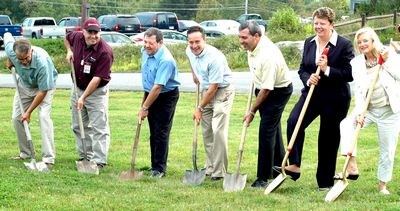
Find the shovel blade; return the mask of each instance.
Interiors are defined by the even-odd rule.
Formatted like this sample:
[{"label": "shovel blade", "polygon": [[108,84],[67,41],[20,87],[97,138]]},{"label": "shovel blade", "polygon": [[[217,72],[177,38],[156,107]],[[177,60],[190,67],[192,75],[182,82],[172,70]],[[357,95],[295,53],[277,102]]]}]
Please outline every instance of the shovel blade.
[{"label": "shovel blade", "polygon": [[327,194],[325,198],[325,201],[328,202],[332,202],[341,195],[349,184],[350,183],[346,180],[341,180],[337,182]]},{"label": "shovel blade", "polygon": [[242,191],[244,188],[246,184],[247,174],[239,175],[241,174],[226,174],[224,178],[223,185],[223,187],[225,192],[231,192]]},{"label": "shovel blade", "polygon": [[185,184],[192,185],[198,185],[202,183],[205,179],[206,175],[205,171],[207,170],[204,168],[199,171],[197,170],[186,170],[185,175],[183,179],[183,183]]},{"label": "shovel blade", "polygon": [[50,173],[50,170],[46,164],[47,163],[41,162],[36,162],[33,158],[32,161],[30,163],[24,162],[24,166],[25,165],[27,169],[34,171],[49,173]]},{"label": "shovel blade", "polygon": [[143,172],[141,171],[125,171],[121,173],[120,178],[120,179],[125,181],[130,180],[136,180],[140,178],[143,174]]},{"label": "shovel blade", "polygon": [[78,172],[91,174],[95,174],[97,175],[99,174],[99,170],[97,166],[96,162],[92,161],[88,161],[82,160],[84,161],[76,161],[76,165]]},{"label": "shovel blade", "polygon": [[267,195],[272,192],[276,189],[283,183],[287,176],[281,173],[281,174],[276,177],[267,187],[264,193],[266,195]]}]

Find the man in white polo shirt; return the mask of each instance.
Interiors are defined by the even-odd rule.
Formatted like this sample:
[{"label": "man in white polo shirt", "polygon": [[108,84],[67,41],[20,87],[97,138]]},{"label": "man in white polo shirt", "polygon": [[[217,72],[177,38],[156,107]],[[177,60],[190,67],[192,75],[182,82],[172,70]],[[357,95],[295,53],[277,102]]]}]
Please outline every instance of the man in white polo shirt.
[{"label": "man in white polo shirt", "polygon": [[273,178],[273,172],[272,167],[275,165],[281,165],[285,153],[282,138],[280,120],[285,107],[291,95],[293,89],[289,74],[289,70],[281,52],[278,47],[273,44],[267,37],[263,35],[259,26],[254,20],[242,23],[239,28],[239,42],[248,52],[248,62],[250,70],[253,76],[253,82],[256,88],[255,92],[256,98],[255,102],[251,108],[250,112],[243,117],[248,126],[253,120],[255,112],[259,111],[261,117],[259,131],[259,147],[258,158],[257,179],[251,186],[257,188],[265,188],[268,184],[267,180]]},{"label": "man in white polo shirt", "polygon": [[198,123],[201,119],[203,139],[207,156],[206,167],[206,175],[210,175],[213,182],[223,178],[228,168],[228,133],[230,113],[232,107],[234,96],[234,89],[231,84],[232,74],[225,57],[218,49],[210,45],[206,44],[205,39],[204,29],[198,26],[194,26],[189,28],[187,32],[188,38],[188,46],[186,50],[186,54],[190,61],[194,82],[196,84],[200,83],[200,89],[202,93],[202,99],[198,108],[194,111],[194,118]]}]

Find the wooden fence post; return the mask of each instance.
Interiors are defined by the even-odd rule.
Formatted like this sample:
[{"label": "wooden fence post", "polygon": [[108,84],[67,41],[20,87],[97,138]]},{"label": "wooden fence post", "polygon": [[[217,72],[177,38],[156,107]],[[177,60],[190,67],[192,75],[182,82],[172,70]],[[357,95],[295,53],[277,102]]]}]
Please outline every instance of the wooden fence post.
[{"label": "wooden fence post", "polygon": [[395,9],[393,19],[393,25],[396,26],[397,22],[397,12]]},{"label": "wooden fence post", "polygon": [[361,27],[365,27],[366,25],[366,15],[364,14],[363,13],[361,19],[362,19],[361,23]]}]

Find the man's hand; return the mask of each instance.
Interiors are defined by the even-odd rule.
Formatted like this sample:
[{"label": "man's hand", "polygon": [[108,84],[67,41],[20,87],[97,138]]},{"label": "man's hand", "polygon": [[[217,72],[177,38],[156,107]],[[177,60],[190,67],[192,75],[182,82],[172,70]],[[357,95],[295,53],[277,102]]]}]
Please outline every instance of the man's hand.
[{"label": "man's hand", "polygon": [[202,117],[202,113],[199,108],[196,108],[194,113],[193,116],[193,120],[194,120],[199,123]]},{"label": "man's hand", "polygon": [[14,68],[14,65],[10,59],[8,57],[7,60],[7,67],[10,71],[13,66]]},{"label": "man's hand", "polygon": [[69,65],[72,60],[73,62],[73,52],[70,50],[68,50],[66,56],[66,60]]},{"label": "man's hand", "polygon": [[140,120],[144,120],[148,115],[148,111],[146,108],[146,110],[142,108],[139,110],[138,116]]},{"label": "man's hand", "polygon": [[253,121],[254,117],[254,115],[250,112],[248,112],[245,116],[244,114],[243,121],[245,126],[248,127],[249,127],[251,122]]},{"label": "man's hand", "polygon": [[30,119],[31,113],[27,112],[25,112],[21,117],[21,122],[26,121],[27,121],[29,125],[30,122]]},{"label": "man's hand", "polygon": [[82,109],[84,105],[85,98],[82,96],[81,96],[76,103],[76,105],[75,105],[78,110],[82,110]]}]

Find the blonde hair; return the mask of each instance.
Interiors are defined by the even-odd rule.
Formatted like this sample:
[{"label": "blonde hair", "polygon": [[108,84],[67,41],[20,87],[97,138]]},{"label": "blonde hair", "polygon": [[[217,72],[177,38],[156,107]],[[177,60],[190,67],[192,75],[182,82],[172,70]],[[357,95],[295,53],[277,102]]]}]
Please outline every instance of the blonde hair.
[{"label": "blonde hair", "polygon": [[357,53],[361,53],[359,49],[358,39],[360,35],[365,34],[369,35],[369,36],[372,40],[373,52],[374,56],[378,56],[377,55],[376,53],[380,51],[383,47],[383,45],[380,40],[378,36],[374,30],[372,28],[368,27],[364,27],[364,28],[359,29],[356,33],[354,40],[354,48]]}]

